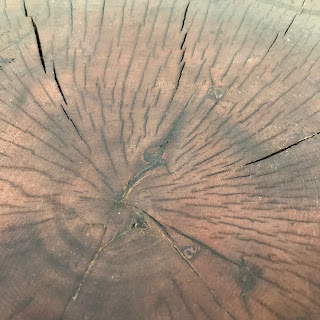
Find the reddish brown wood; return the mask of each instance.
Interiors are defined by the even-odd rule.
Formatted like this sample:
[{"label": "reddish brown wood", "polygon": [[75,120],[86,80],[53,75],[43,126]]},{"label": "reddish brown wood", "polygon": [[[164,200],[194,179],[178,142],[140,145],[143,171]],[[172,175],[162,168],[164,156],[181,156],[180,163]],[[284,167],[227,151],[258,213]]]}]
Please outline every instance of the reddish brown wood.
[{"label": "reddish brown wood", "polygon": [[311,0],[177,0],[72,0],[64,1],[42,0],[2,0],[0,7],[0,319],[26,320],[121,319],[310,320],[320,320],[320,227],[319,192],[320,188],[319,135],[320,130],[319,101],[320,69],[319,58],[320,4]]}]

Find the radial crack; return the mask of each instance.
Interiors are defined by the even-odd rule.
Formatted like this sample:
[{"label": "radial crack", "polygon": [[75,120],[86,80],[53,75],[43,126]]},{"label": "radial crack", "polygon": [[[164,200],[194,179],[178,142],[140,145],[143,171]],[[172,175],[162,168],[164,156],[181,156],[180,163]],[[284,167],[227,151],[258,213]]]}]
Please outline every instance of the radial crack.
[{"label": "radial crack", "polygon": [[[36,24],[33,19],[31,15],[30,17],[34,31],[36,39],[39,55],[42,66],[45,73],[46,73],[46,68],[43,56],[42,48],[40,39],[38,31]],[[24,2],[24,8],[26,16],[27,17],[29,17],[27,11],[25,4]]]},{"label": "radial crack", "polygon": [[182,52],[182,54],[180,60],[179,64],[180,63],[183,61],[186,49]]},{"label": "radial crack", "polygon": [[23,5],[26,18],[27,16],[28,18],[28,13],[26,7],[25,0],[23,0]]},{"label": "radial crack", "polygon": [[115,204],[121,204],[123,201],[127,196],[135,185],[145,176],[145,174],[151,170],[155,169],[157,167],[162,165],[166,165],[165,161],[161,156],[159,157],[158,157],[152,161],[150,163],[148,166],[139,172],[131,179],[129,181],[121,193],[114,201]]},{"label": "radial crack", "polygon": [[100,240],[99,246],[89,263],[86,269],[78,286],[67,305],[66,306],[62,314],[59,319],[59,320],[63,320],[63,318],[65,314],[68,310],[73,302],[77,299],[82,288],[90,272],[96,261],[99,256],[100,252],[101,252],[103,247],[101,245],[107,229],[105,227],[104,232]]},{"label": "radial crack", "polygon": [[181,28],[180,33],[182,31],[184,26],[188,10],[190,4],[190,0],[187,5],[185,10],[183,19]]},{"label": "radial crack", "polygon": [[[184,46],[187,36],[188,32],[186,31],[182,40],[180,47],[181,54],[179,62],[179,74],[177,79],[176,84],[169,102],[168,103],[166,108],[157,126],[156,130],[156,134],[158,133],[159,129],[165,118],[174,99],[179,87],[183,71],[186,63],[184,60],[184,59],[186,48],[184,48]],[[186,15],[189,5],[188,3],[187,9],[186,7],[185,15]]]},{"label": "radial crack", "polygon": [[293,23],[297,15],[296,13],[295,15],[290,23],[285,31],[283,35],[284,38],[285,36]]},{"label": "radial crack", "polygon": [[276,41],[279,35],[279,31],[276,36],[270,46],[265,55],[266,56],[269,52]]},{"label": "radial crack", "polygon": [[[180,46],[180,50],[182,50],[183,47],[188,33],[186,32]],[[181,58],[180,63],[182,60]]]},{"label": "radial crack", "polygon": [[33,17],[28,15],[28,12],[26,7],[25,0],[23,0],[23,6],[25,14],[25,16],[30,18],[31,20],[35,35],[38,49],[40,60],[44,71],[46,74],[46,69],[44,60],[43,55],[40,38],[39,35],[38,30],[36,24],[33,19]]},{"label": "radial crack", "polygon": [[184,233],[176,228],[172,226],[170,226],[171,229],[177,233],[190,240],[198,245],[203,249],[208,251],[215,256],[220,259],[227,262],[231,263],[235,265],[239,265],[239,264],[232,260],[228,258],[219,252],[215,250],[209,246],[197,239]]},{"label": "radial crack", "polygon": [[171,140],[182,117],[188,106],[190,101],[197,89],[195,89],[189,98],[186,104],[177,117],[173,123],[170,130],[166,136],[162,138],[160,143],[157,145],[151,145],[144,153],[144,158],[148,165],[144,169],[139,172],[131,179],[129,181],[125,187],[122,192],[114,201],[117,204],[121,204],[122,202],[130,192],[135,185],[144,177],[146,173],[160,166],[166,166],[168,170],[167,162],[161,157],[164,153],[166,147]]},{"label": "radial crack", "polygon": [[285,151],[303,142],[304,141],[308,140],[320,134],[320,130],[319,132],[317,132],[296,142],[290,145],[272,153],[259,159],[252,161],[246,164],[244,166],[256,163],[269,158]]},{"label": "radial crack", "polygon": [[117,233],[114,237],[103,246],[102,247],[102,242],[106,233],[107,229],[108,228],[104,228],[104,232],[102,236],[100,241],[99,246],[89,263],[82,277],[82,279],[73,294],[70,300],[66,306],[62,314],[59,319],[59,320],[63,320],[63,318],[66,313],[70,307],[72,303],[74,303],[77,299],[84,285],[86,280],[95,264],[100,255],[101,252],[112,243],[116,240],[124,235],[133,229],[136,226],[130,225],[127,229],[122,232]]},{"label": "radial crack", "polygon": [[81,140],[83,140],[82,135],[81,136],[80,132],[72,119],[68,114],[65,109],[62,105],[60,105],[63,111],[67,118],[72,124],[75,129]]},{"label": "radial crack", "polygon": [[[204,287],[209,293],[213,301],[220,307],[227,312],[229,316],[233,319],[235,319],[233,315],[225,308],[215,295],[213,291],[210,287],[208,287],[204,280],[199,273],[194,267],[188,260],[183,253],[179,248],[175,240],[172,238],[167,229],[162,223],[145,211],[138,207],[134,205],[128,203],[124,203],[128,206],[134,207],[135,208],[142,212],[152,220],[159,229],[164,237],[168,242],[175,252],[181,259],[189,268],[196,276],[201,282]],[[189,237],[183,234],[184,233],[179,233],[181,234],[189,238]],[[173,229],[173,226],[169,228]]]},{"label": "radial crack", "polygon": [[[180,80],[183,72],[183,70],[185,66],[185,62],[183,60],[182,66],[180,68],[179,76],[177,82],[175,90],[175,92],[177,91],[180,84]],[[183,54],[184,56],[184,53]]]},{"label": "radial crack", "polygon": [[59,81],[58,80],[56,71],[54,62],[53,61],[53,66],[54,78],[57,85],[59,91],[66,105],[68,105],[68,104],[65,97],[60,85]]}]

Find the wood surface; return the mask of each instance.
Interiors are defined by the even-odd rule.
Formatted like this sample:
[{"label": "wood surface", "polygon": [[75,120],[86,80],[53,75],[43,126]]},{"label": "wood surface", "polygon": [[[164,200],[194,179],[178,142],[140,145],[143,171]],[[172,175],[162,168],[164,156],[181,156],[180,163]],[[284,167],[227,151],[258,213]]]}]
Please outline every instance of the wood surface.
[{"label": "wood surface", "polygon": [[320,320],[320,67],[320,2],[314,0],[0,0],[0,320],[187,320],[191,319],[238,320]]}]

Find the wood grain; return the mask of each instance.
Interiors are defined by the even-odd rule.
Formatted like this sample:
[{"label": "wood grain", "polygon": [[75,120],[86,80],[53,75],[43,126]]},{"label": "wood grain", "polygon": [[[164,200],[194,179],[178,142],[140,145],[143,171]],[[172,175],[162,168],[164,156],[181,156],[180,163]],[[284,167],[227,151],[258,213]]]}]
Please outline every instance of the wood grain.
[{"label": "wood grain", "polygon": [[320,320],[320,211],[319,206],[320,174],[320,62],[320,4],[311,0],[65,0],[2,0],[0,7],[0,319],[24,320],[121,319],[310,320]]}]

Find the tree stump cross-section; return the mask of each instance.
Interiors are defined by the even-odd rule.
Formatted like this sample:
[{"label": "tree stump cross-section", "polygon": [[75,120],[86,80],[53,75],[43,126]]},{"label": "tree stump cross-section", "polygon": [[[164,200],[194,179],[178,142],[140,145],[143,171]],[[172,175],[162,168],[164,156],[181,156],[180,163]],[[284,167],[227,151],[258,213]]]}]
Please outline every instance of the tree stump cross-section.
[{"label": "tree stump cross-section", "polygon": [[320,43],[320,2],[311,0],[0,0],[0,320],[123,320],[213,319],[218,320],[320,320]]}]

